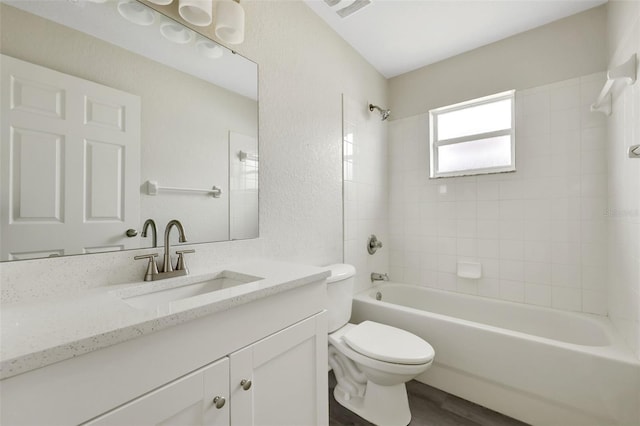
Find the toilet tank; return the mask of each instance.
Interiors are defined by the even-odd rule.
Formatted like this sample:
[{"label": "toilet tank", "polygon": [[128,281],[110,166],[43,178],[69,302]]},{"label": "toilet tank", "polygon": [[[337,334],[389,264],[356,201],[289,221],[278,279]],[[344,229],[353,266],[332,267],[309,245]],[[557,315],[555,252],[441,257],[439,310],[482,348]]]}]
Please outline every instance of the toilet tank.
[{"label": "toilet tank", "polygon": [[331,271],[331,276],[327,278],[328,309],[328,332],[330,333],[338,329],[348,323],[351,315],[354,280],[356,270],[352,265],[344,264],[335,264],[327,266]]}]

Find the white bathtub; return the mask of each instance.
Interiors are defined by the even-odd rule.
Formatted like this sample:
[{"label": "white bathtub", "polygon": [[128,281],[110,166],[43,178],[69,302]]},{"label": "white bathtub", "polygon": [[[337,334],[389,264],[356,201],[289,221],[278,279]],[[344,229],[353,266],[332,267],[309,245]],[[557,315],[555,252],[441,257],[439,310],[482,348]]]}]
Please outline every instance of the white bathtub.
[{"label": "white bathtub", "polygon": [[[352,322],[358,323],[367,319],[402,328],[422,337],[434,347],[436,353],[434,365],[417,380],[534,425],[594,425],[640,425],[640,362],[617,336],[607,318],[592,315],[573,313],[395,283],[387,283],[355,295],[353,303]],[[381,301],[375,300],[378,292],[383,296]]]}]

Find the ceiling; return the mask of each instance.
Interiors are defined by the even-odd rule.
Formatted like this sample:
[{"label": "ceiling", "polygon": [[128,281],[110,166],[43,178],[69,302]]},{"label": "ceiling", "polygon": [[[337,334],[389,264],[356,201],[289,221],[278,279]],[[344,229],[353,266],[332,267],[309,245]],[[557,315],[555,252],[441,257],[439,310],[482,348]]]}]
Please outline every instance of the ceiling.
[{"label": "ceiling", "polygon": [[371,3],[343,19],[335,12],[354,2],[354,0],[329,0],[336,5],[332,7],[323,0],[305,0],[308,6],[317,14],[385,77],[390,78],[471,50],[597,6],[607,2],[607,0],[395,0],[371,0]]}]

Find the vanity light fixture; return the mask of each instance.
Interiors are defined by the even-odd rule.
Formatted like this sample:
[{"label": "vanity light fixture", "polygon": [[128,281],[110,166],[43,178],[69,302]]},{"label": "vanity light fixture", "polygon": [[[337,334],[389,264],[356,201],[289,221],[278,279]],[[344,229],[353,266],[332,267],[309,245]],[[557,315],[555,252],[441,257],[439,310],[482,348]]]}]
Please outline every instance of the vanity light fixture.
[{"label": "vanity light fixture", "polygon": [[184,20],[193,25],[198,26],[209,26],[212,22],[213,0],[179,0],[179,14]]},{"label": "vanity light fixture", "polygon": [[218,3],[215,30],[215,35],[220,39],[230,44],[241,44],[244,40],[244,35],[245,13],[238,0],[222,0]]},{"label": "vanity light fixture", "polygon": [[[244,10],[240,4],[240,0],[218,0],[217,5],[214,30],[216,37],[225,42],[231,44],[241,44],[244,40],[245,14]],[[178,10],[179,14],[184,20],[193,25],[202,27],[210,25],[213,20],[213,0],[178,0]],[[147,0],[153,3],[160,5],[169,5],[173,0]]]}]

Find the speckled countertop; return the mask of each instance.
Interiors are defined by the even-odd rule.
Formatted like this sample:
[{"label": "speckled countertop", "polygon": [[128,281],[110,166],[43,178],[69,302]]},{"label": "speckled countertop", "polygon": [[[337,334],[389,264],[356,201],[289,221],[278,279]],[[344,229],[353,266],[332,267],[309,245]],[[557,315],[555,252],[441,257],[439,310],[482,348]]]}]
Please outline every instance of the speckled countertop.
[{"label": "speckled countertop", "polygon": [[[259,260],[216,268],[206,275],[192,275],[151,282],[140,282],[96,288],[73,296],[58,297],[26,303],[1,305],[0,364],[0,380],[83,354],[191,320],[222,311],[262,298],[324,279],[331,274],[326,269],[304,265]],[[232,271],[261,278],[252,282],[183,299],[154,308],[135,308],[124,302],[123,298],[185,285],[216,277],[222,271]]]}]

